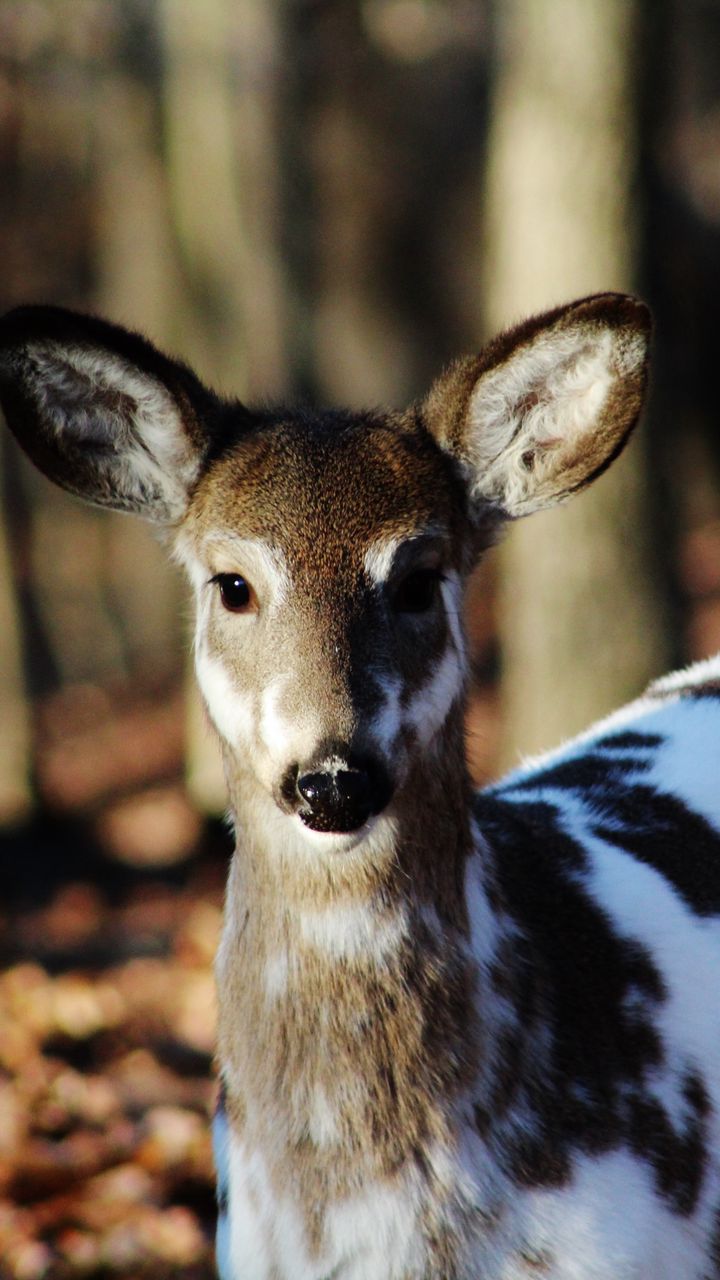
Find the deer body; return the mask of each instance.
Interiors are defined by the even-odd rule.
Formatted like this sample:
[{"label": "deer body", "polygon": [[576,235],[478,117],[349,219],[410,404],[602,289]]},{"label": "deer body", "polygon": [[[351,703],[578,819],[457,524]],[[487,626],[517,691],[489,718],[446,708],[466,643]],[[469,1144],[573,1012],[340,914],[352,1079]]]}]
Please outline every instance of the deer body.
[{"label": "deer body", "polygon": [[[239,1079],[259,1078],[252,1102],[261,1109],[260,1132],[272,1132],[280,1145],[268,1150],[249,1117],[234,1118],[230,1074],[226,1074],[227,1100],[215,1120],[219,1171],[229,1199],[220,1234],[229,1276],[475,1277],[713,1277],[720,1206],[717,975],[720,964],[720,787],[720,661],[691,670],[675,687],[659,685],[612,722],[477,798],[455,917],[435,915],[431,907],[363,900],[354,917],[335,899],[307,925],[307,896],[291,912],[296,928],[255,931],[237,905],[247,900],[232,874],[217,984],[226,992],[226,965],[251,978],[252,997],[266,1012],[265,1035],[233,1038],[251,1054],[236,1065]],[[413,1041],[403,1016],[427,1038],[410,1063],[392,1051]],[[416,983],[421,964],[436,966],[439,985]],[[290,1067],[286,1045],[293,1039],[299,1056]]]},{"label": "deer body", "polygon": [[467,668],[461,614],[464,581],[501,522],[558,501],[590,481],[619,451],[640,412],[649,321],[641,303],[605,294],[531,320],[443,374],[423,403],[404,413],[255,412],[217,400],[188,370],[116,326],[42,307],[11,313],[0,329],[0,393],[9,424],[36,463],[53,479],[94,502],[140,512],[164,525],[196,593],[196,666],[203,697],[221,740],[237,837],[217,965],[221,1099],[215,1124],[220,1200],[218,1255],[222,1280],[596,1280],[709,1280],[720,1275],[720,1010],[716,991],[720,960],[720,661],[656,685],[638,704],[497,787],[474,797],[463,760],[463,712]]}]

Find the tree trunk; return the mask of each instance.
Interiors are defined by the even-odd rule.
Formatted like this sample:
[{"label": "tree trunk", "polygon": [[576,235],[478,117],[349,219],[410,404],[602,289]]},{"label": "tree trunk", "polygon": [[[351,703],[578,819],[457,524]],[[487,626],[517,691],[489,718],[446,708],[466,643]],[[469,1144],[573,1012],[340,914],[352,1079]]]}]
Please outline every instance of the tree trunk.
[{"label": "tree trunk", "polygon": [[[0,735],[0,829],[27,816],[31,806],[30,774],[31,770],[31,743],[30,710],[27,698],[20,654],[19,617],[4,519],[0,519],[0,724],[2,728]],[[0,445],[0,462],[2,458],[2,445]]]},{"label": "tree trunk", "polygon": [[[276,4],[261,0],[162,0],[159,10],[165,55],[164,112],[167,175],[173,228],[184,287],[174,323],[183,354],[216,389],[248,399],[281,398],[286,384],[283,324],[283,289],[279,245],[279,202],[275,178]],[[192,675],[187,682],[188,782],[194,799],[205,811],[216,812],[224,807],[226,795],[219,752],[208,729]]]},{"label": "tree trunk", "polygon": [[[595,291],[632,290],[639,229],[632,194],[637,145],[633,84],[637,46],[638,5],[624,0],[508,0],[499,10],[499,56],[488,173],[486,315],[488,330],[495,330],[525,314]],[[650,513],[644,439],[640,439],[598,484],[564,511],[545,513],[512,528],[501,551],[502,582],[500,611],[504,682],[504,764],[550,746],[638,692],[665,664],[671,649],[662,584],[651,552]]]},{"label": "tree trunk", "polygon": [[[99,313],[146,332],[153,340],[172,349],[176,345],[174,327],[182,287],[169,224],[168,198],[156,142],[157,116],[156,87],[127,72],[118,63],[98,83],[94,102],[95,114],[97,229],[94,301]],[[168,569],[167,558],[153,530],[143,522],[112,516],[103,524],[102,575],[114,611],[113,624],[121,633],[128,670],[147,684],[167,688],[178,676],[180,663],[177,619],[182,613],[178,576]]]}]

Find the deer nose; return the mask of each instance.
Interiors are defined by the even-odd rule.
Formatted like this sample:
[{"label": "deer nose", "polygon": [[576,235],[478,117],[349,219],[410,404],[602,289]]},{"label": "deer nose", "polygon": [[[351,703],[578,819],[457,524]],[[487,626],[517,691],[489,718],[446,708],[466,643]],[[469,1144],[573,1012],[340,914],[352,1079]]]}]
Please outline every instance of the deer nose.
[{"label": "deer nose", "polygon": [[303,802],[297,812],[304,824],[313,830],[321,832],[347,833],[358,829],[374,814],[379,812],[386,802],[377,780],[364,768],[348,768],[329,771],[310,772],[299,777],[296,784],[297,792]]}]

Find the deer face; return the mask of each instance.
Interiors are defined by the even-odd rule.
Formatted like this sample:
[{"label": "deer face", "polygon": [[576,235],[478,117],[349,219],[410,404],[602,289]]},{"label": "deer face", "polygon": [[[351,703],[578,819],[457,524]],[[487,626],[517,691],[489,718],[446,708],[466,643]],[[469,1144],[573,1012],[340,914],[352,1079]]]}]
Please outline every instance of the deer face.
[{"label": "deer face", "polygon": [[449,459],[410,416],[260,420],[200,481],[177,539],[178,552],[190,571],[197,599],[196,660],[198,679],[213,721],[238,769],[250,767],[281,811],[314,833],[349,833],[363,828],[390,803],[413,754],[430,748],[463,687],[464,647],[459,614],[467,521],[462,488]]},{"label": "deer face", "polygon": [[649,318],[642,303],[611,293],[580,301],[527,322],[441,375],[425,401],[406,414],[257,414],[214,397],[186,367],[161,355],[144,339],[111,325],[54,308],[23,308],[0,321],[0,397],[9,425],[33,460],[50,478],[94,503],[137,512],[166,526],[194,584],[197,600],[196,654],[200,685],[221,738],[230,775],[254,779],[257,802],[310,839],[355,839],[395,803],[414,760],[437,747],[441,730],[462,696],[465,665],[460,613],[462,579],[473,554],[498,524],[560,501],[591,481],[621,449],[639,414],[644,387]]}]

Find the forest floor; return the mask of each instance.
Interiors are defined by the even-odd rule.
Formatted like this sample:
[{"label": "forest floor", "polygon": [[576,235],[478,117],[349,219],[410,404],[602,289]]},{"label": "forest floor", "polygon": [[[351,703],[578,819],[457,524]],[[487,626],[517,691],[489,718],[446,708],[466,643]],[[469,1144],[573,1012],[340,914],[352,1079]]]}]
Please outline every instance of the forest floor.
[{"label": "forest floor", "polygon": [[215,1089],[212,1067],[216,1010],[211,964],[218,938],[229,838],[219,829],[204,835],[195,854],[163,870],[133,867],[112,860],[90,840],[83,824],[56,820],[35,824],[0,843],[0,1277],[4,1280],[63,1280],[74,1278],[209,1280],[213,1275],[214,1196],[210,1128]]}]

